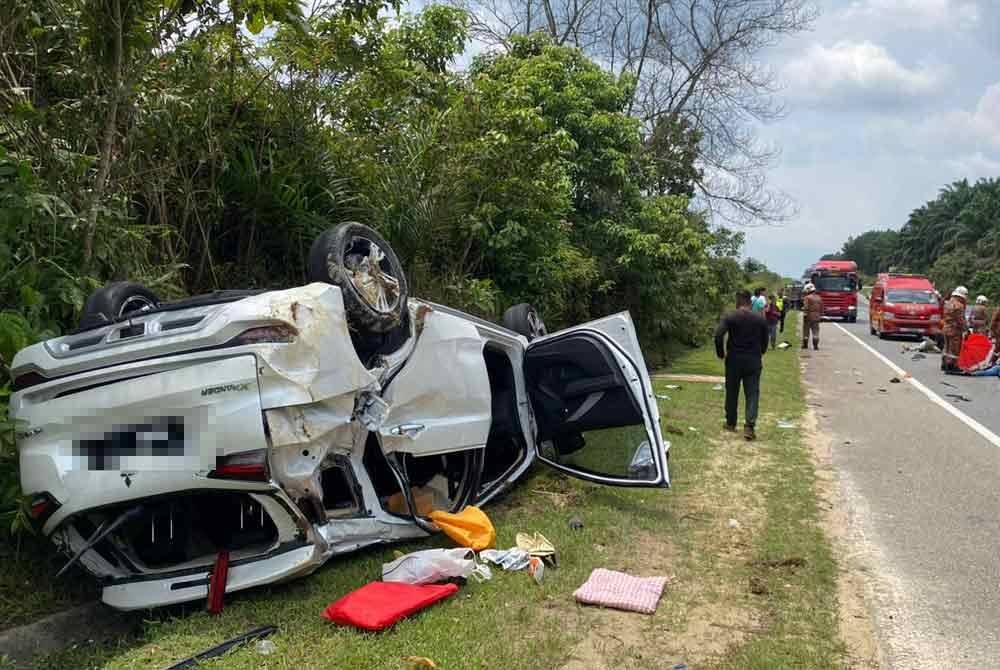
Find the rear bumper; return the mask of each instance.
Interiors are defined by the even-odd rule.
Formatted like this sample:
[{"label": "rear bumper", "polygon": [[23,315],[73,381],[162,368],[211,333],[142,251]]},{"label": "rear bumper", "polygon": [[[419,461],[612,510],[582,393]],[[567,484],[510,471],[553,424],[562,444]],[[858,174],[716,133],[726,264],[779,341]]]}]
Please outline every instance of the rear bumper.
[{"label": "rear bumper", "polygon": [[[106,586],[102,592],[102,601],[112,607],[122,610],[135,610],[181,603],[206,598],[211,569],[207,569],[158,578],[147,576],[135,581],[124,582]],[[225,591],[229,593],[253,587],[287,580],[309,574],[325,561],[326,556],[317,545],[310,543],[277,549],[269,555],[230,565]]]}]

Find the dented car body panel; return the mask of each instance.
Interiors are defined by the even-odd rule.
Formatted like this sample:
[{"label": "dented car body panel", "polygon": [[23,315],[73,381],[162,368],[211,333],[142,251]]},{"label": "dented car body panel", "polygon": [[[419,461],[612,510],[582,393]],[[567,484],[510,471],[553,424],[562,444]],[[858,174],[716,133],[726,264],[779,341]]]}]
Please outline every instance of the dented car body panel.
[{"label": "dented car body panel", "polygon": [[437,529],[424,517],[428,509],[455,510],[492,499],[522,476],[538,457],[568,474],[605,484],[665,486],[670,482],[655,402],[630,318],[625,313],[531,341],[505,328],[439,305],[410,299],[403,342],[389,352],[359,357],[338,287],[316,283],[292,289],[259,293],[218,303],[140,313],[125,321],[39,343],[20,352],[12,364],[14,378],[31,379],[11,396],[11,413],[19,422],[22,489],[39,502],[41,531],[102,582],[104,602],[121,609],[145,608],[205,598],[214,559],[220,550],[231,553],[227,593],[307,575],[332,556],[369,545],[425,536]]}]

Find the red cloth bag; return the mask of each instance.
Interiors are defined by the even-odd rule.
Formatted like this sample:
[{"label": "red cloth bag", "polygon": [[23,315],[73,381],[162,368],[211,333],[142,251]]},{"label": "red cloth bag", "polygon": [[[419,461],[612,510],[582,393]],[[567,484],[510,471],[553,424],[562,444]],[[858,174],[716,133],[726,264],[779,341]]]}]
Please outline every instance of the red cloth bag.
[{"label": "red cloth bag", "polygon": [[325,618],[336,624],[352,626],[371,631],[382,631],[402,619],[456,593],[459,587],[455,584],[427,585],[415,585],[391,582],[372,582],[352,592],[331,604],[322,612]]},{"label": "red cloth bag", "polygon": [[976,333],[967,336],[963,342],[958,361],[959,368],[966,370],[976,367],[989,355],[992,345],[988,337],[982,334]]}]

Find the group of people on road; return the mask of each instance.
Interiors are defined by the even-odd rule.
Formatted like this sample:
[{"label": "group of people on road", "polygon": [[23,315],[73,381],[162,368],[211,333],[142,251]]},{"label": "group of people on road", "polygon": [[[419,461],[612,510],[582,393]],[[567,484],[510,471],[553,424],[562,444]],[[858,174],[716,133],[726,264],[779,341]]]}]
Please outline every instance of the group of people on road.
[{"label": "group of people on road", "polygon": [[[959,286],[952,291],[948,300],[944,302],[942,310],[942,325],[943,345],[941,364],[941,369],[946,372],[959,373],[967,373],[979,376],[987,376],[1000,375],[1000,330],[1000,310],[996,310],[990,319],[988,307],[988,298],[982,294],[977,297],[974,305],[968,305],[968,289],[963,286]],[[992,349],[983,361],[973,369],[964,370],[960,368],[959,364],[963,343],[968,334],[987,335],[992,343]]]},{"label": "group of people on road", "polygon": [[[738,404],[741,386],[745,397],[744,437],[749,441],[755,440],[763,359],[769,348],[773,350],[777,345],[777,334],[785,332],[786,304],[783,296],[773,294],[768,297],[766,289],[757,288],[752,295],[747,291],[739,291],[736,296],[736,309],[723,316],[715,332],[716,355],[725,362],[725,399],[726,431],[736,432],[737,426]],[[822,302],[811,283],[804,287],[805,297],[803,307],[803,348],[807,348],[809,333],[812,335],[813,349],[819,349],[819,324],[823,311]]]}]

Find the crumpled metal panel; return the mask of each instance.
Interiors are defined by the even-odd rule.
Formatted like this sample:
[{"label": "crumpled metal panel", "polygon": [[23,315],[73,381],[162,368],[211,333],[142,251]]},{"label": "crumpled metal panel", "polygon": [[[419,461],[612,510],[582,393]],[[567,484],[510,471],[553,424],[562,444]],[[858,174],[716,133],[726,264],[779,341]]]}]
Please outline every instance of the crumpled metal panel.
[{"label": "crumpled metal panel", "polygon": [[385,452],[405,452],[417,455],[430,455],[483,447],[486,443],[491,421],[491,394],[483,349],[485,341],[474,324],[465,319],[436,311],[429,311],[424,315],[423,326],[411,357],[381,395],[390,405],[389,413],[379,430]]},{"label": "crumpled metal panel", "polygon": [[285,323],[295,328],[298,334],[294,342],[270,347],[261,347],[258,353],[262,364],[260,379],[262,403],[265,409],[317,402],[366,389],[378,389],[377,376],[360,361],[352,345],[340,288],[321,283],[314,283],[302,287],[281,291],[274,291],[248,298],[240,303],[241,309]]}]

